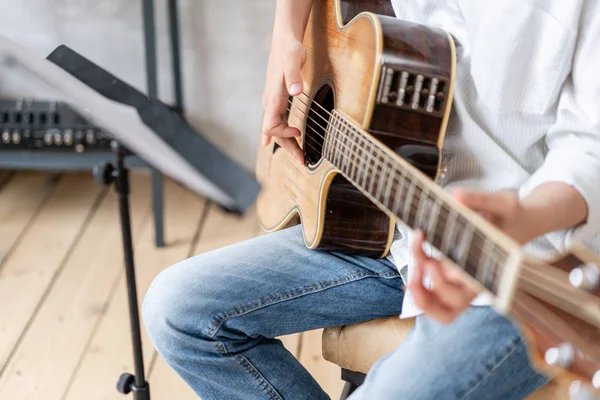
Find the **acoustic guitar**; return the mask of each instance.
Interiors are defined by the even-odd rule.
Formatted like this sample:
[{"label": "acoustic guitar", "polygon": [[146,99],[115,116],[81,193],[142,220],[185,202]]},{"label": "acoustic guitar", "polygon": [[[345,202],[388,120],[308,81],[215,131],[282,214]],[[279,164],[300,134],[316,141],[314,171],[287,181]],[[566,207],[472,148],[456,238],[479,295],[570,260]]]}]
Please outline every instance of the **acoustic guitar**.
[{"label": "acoustic guitar", "polygon": [[273,141],[267,146],[260,146],[255,173],[262,187],[257,204],[260,222],[266,231],[275,231],[301,222],[306,246],[315,249],[382,257],[388,254],[397,220],[411,228],[423,230],[429,243],[441,253],[443,262],[462,271],[473,283],[495,295],[497,310],[517,321],[527,339],[533,364],[578,387],[600,395],[600,257],[582,244],[574,246],[570,253],[550,264],[525,256],[520,245],[477,214],[455,201],[441,186],[445,171],[442,144],[452,105],[456,63],[455,44],[451,35],[443,30],[396,19],[388,0],[315,0],[304,38],[308,58],[302,71],[305,86],[302,95],[290,97],[285,119],[303,133],[298,142],[305,153],[305,166],[300,166],[294,158]]}]

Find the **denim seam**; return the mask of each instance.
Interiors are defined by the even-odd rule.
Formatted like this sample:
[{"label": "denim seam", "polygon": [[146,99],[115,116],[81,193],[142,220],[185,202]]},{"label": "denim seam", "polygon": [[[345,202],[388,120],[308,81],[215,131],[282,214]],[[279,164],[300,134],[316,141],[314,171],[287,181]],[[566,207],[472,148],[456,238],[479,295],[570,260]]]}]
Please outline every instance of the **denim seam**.
[{"label": "denim seam", "polygon": [[509,357],[513,355],[519,348],[519,341],[517,338],[516,342],[514,339],[511,343],[507,348],[507,352],[504,356],[494,363],[492,367],[488,369],[484,375],[479,379],[473,382],[468,390],[460,399],[465,399],[475,390],[487,379],[492,375],[493,371],[507,361]]},{"label": "denim seam", "polygon": [[400,277],[397,272],[389,272],[382,274],[375,274],[362,272],[329,281],[318,283],[274,295],[254,301],[241,307],[237,307],[216,317],[213,322],[208,328],[207,335],[212,340],[222,325],[227,319],[238,316],[243,315],[261,308],[279,303],[285,301],[293,299],[309,294],[320,292],[320,291],[352,282],[365,278],[382,278],[387,279]]},{"label": "denim seam", "polygon": [[247,358],[240,354],[234,356],[245,370],[253,377],[254,377],[259,384],[260,389],[262,389],[266,393],[270,400],[283,400],[282,396],[281,396]]}]

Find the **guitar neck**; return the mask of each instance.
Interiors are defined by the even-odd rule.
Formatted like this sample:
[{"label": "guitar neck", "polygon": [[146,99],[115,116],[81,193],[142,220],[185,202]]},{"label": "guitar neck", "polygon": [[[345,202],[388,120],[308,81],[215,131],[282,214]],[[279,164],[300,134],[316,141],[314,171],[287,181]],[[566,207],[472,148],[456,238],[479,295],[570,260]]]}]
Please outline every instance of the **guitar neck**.
[{"label": "guitar neck", "polygon": [[478,216],[455,202],[446,192],[420,171],[365,132],[356,127],[340,114],[333,110],[328,124],[323,151],[323,156],[333,164],[350,181],[381,208],[412,229],[421,229],[425,234],[427,242],[492,293],[498,294],[501,284],[502,276],[501,272],[516,249],[515,243]]}]

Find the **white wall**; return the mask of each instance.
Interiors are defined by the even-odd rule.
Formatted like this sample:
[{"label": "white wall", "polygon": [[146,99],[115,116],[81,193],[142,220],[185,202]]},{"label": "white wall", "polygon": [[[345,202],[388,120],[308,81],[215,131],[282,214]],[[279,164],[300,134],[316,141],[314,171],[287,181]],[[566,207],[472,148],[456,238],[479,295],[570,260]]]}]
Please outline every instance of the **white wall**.
[{"label": "white wall", "polygon": [[[179,0],[185,100],[188,118],[205,136],[246,168],[253,171],[261,114],[261,99],[274,11],[275,0]],[[0,0],[0,33],[26,45],[45,58],[59,44],[67,45],[139,89],[146,91],[146,82],[141,15],[141,0]],[[163,101],[172,102],[169,45],[167,31],[166,0],[155,0],[158,42],[159,82],[159,96]]]}]

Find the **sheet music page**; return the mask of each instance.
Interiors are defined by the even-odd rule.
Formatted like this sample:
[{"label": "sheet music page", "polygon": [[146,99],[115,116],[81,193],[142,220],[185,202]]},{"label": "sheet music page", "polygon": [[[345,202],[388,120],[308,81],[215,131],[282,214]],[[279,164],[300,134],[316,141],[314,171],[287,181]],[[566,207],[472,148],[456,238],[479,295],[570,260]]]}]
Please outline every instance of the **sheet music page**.
[{"label": "sheet music page", "polygon": [[53,63],[32,53],[26,48],[1,35],[0,36],[0,97],[23,97],[33,99],[56,101],[67,103],[71,108],[91,123],[94,124],[156,169],[201,195],[225,206],[232,207],[235,203],[226,193],[203,176],[140,120],[136,109],[111,100],[101,95]]}]

